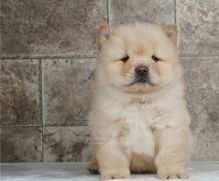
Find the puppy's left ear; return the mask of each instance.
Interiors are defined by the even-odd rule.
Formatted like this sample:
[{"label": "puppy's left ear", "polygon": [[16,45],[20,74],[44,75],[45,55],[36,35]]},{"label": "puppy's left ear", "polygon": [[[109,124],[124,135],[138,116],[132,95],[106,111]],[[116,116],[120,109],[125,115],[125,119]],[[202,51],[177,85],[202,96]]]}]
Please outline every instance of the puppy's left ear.
[{"label": "puppy's left ear", "polygon": [[107,24],[104,24],[100,26],[97,38],[98,48],[101,49],[104,43],[109,39],[112,34],[113,30],[113,27],[111,25]]},{"label": "puppy's left ear", "polygon": [[174,24],[166,24],[168,25],[163,25],[162,28],[163,32],[164,31],[168,38],[170,38],[172,42],[176,45],[177,43],[177,26]]}]

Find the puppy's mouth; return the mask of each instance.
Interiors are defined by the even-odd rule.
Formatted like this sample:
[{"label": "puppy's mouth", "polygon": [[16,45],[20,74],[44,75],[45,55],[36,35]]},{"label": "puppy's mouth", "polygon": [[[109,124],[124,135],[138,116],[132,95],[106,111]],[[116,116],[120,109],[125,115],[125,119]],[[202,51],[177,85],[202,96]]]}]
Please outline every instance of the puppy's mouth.
[{"label": "puppy's mouth", "polygon": [[151,83],[149,76],[144,76],[146,77],[135,77],[134,81],[130,84],[130,86],[135,85],[144,85],[148,84],[152,86],[155,84]]},{"label": "puppy's mouth", "polygon": [[136,83],[145,84],[149,82],[149,76],[139,77],[137,76],[134,81]]},{"label": "puppy's mouth", "polygon": [[132,85],[137,84],[142,84],[143,85],[148,83],[150,81],[143,79],[139,79],[141,80],[135,80],[131,83]]}]

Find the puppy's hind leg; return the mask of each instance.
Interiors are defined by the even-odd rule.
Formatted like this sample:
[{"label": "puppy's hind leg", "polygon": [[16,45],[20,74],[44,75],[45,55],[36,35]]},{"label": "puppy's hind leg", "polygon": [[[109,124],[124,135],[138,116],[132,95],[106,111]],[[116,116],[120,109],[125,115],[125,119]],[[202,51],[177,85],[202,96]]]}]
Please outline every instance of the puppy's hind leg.
[{"label": "puppy's hind leg", "polygon": [[132,156],[130,165],[130,169],[132,173],[156,173],[156,167],[154,161],[154,159],[142,154],[142,155],[137,154],[133,153]]}]

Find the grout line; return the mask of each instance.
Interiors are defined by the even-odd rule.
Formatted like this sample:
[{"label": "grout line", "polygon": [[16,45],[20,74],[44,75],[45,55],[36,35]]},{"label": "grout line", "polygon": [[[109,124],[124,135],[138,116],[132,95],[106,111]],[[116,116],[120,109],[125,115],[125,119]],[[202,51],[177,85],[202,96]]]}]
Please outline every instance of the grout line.
[{"label": "grout line", "polygon": [[[201,56],[191,55],[182,55],[184,54],[180,55],[179,53],[179,57],[188,58],[218,58],[219,56],[219,55],[205,55]],[[50,59],[50,60],[70,58],[75,58],[73,59],[80,58],[89,58],[87,59],[92,58],[97,58],[95,57],[63,57],[57,58],[51,57],[53,58],[49,57],[51,58],[46,58],[44,59]],[[18,59],[20,59],[23,60],[21,59],[26,59],[31,60],[38,59],[43,60],[44,58],[36,57],[28,57],[30,58],[26,57],[22,57]],[[4,61],[13,59],[14,60],[15,60],[19,58],[14,58],[10,57],[11,58],[7,57],[8,58],[4,57],[3,60],[1,57],[0,60]]]},{"label": "grout line", "polygon": [[109,8],[108,4],[109,0],[106,0],[107,5],[106,3],[107,7],[106,5],[107,15],[107,24],[109,24]]},{"label": "grout line", "polygon": [[177,19],[177,4],[176,0],[174,0],[175,8],[175,12],[174,10],[175,16],[175,21],[174,19],[177,29],[177,48],[179,48],[179,44],[180,42],[179,41],[180,33],[179,29],[180,31]]},{"label": "grout line", "polygon": [[39,80],[40,78],[39,82],[40,80],[40,111],[41,109],[40,113],[41,121],[42,127],[41,125],[42,130],[41,139],[42,149],[41,147],[42,151],[41,156],[42,161],[44,161],[44,150],[43,141],[44,131],[44,127],[43,112],[43,77],[42,73],[43,75],[42,64],[42,58],[40,61],[39,69],[40,75]]},{"label": "grout line", "polygon": [[80,126],[85,127],[89,125],[1,125],[0,128],[5,128],[20,127],[40,127],[38,128],[42,127],[40,128],[44,127],[42,128],[49,127],[82,127]]},{"label": "grout line", "polygon": [[217,56],[189,56],[183,55],[179,55],[180,58],[198,58],[196,59],[201,58],[199,59],[204,58],[219,58],[219,56],[215,55]]},{"label": "grout line", "polygon": [[[27,59],[29,60],[34,59],[32,60],[37,59],[41,60],[48,59],[64,59],[69,58],[76,59],[89,58],[87,59],[91,58],[95,58],[96,60],[97,56],[35,56],[31,57],[30,55],[30,57],[26,56],[12,56],[10,57],[0,57],[0,60],[9,60],[14,59],[12,60],[21,59]],[[219,57],[219,55],[204,55],[200,56],[194,55],[188,55],[184,54],[180,55],[179,53],[179,56],[188,57],[200,58],[213,57],[211,58],[215,57]],[[177,24],[177,21],[176,22]]]},{"label": "grout line", "polygon": [[53,125],[49,126],[44,126],[44,128],[54,127],[52,128],[61,127],[72,128],[75,127],[73,128],[82,127],[88,127],[88,125],[76,125],[72,126],[71,124],[71,126],[67,125],[55,126],[51,126]]},{"label": "grout line", "polygon": [[174,7],[175,5],[174,12],[174,21],[176,25],[177,23],[177,16],[176,18],[177,14],[177,11],[176,0],[174,0]]},{"label": "grout line", "polygon": [[6,128],[19,127],[38,127],[39,128],[43,126],[41,125],[1,125],[0,128]]},{"label": "grout line", "polygon": [[86,56],[80,55],[82,56],[78,55],[80,56],[74,56],[68,55],[70,56],[63,56],[55,55],[53,56],[12,56],[0,57],[1,60],[14,59],[41,59],[39,60],[44,59],[60,59],[71,58],[75,59],[84,58],[95,58],[98,56]]},{"label": "grout line", "polygon": [[107,0],[107,14],[108,18],[107,19],[107,23],[110,24],[110,0]]}]

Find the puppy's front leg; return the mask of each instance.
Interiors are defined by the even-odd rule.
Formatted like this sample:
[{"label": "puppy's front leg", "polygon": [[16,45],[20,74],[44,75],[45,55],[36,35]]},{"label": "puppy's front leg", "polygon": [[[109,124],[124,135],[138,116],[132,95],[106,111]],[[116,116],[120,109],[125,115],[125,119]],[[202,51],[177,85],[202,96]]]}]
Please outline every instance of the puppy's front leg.
[{"label": "puppy's front leg", "polygon": [[183,126],[181,127],[177,127],[167,128],[163,130],[160,130],[159,133],[158,153],[156,157],[155,164],[156,162],[158,176],[162,179],[169,179],[184,178],[188,178],[186,171],[186,166],[190,152],[191,138],[190,130],[188,126]]},{"label": "puppy's front leg", "polygon": [[128,178],[130,174],[129,163],[128,159],[124,152],[123,153],[120,147],[120,146],[116,140],[111,140],[105,144],[99,145],[97,147],[97,158],[99,166],[99,170],[101,175],[101,178],[102,180],[107,179],[122,179]]}]

